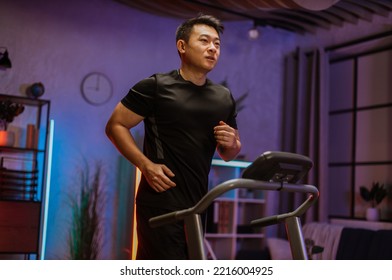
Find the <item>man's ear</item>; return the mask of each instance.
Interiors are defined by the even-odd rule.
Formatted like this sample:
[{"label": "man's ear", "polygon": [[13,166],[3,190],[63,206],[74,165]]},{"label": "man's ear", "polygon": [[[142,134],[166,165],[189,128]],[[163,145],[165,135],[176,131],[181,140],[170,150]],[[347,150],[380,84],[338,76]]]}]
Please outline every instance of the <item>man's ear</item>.
[{"label": "man's ear", "polygon": [[185,41],[181,39],[177,41],[177,48],[179,53],[184,53],[185,51]]}]

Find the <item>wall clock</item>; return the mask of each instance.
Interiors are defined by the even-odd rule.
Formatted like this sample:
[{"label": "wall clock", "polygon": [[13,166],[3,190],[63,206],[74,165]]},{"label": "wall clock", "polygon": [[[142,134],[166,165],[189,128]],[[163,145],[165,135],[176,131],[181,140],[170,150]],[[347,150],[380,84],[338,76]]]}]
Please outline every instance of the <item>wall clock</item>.
[{"label": "wall clock", "polygon": [[84,77],[81,84],[81,90],[83,98],[89,103],[93,105],[100,105],[104,104],[109,101],[113,93],[113,89],[112,84],[109,78],[105,74],[98,72],[91,72]]}]

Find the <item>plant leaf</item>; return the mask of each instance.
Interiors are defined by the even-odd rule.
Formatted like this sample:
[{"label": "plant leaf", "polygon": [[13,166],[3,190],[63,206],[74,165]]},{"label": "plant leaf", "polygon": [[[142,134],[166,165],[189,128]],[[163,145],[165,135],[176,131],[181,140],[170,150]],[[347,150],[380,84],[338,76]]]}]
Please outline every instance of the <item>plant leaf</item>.
[{"label": "plant leaf", "polygon": [[361,186],[360,189],[360,196],[367,202],[371,201],[372,200],[371,193],[365,186]]}]

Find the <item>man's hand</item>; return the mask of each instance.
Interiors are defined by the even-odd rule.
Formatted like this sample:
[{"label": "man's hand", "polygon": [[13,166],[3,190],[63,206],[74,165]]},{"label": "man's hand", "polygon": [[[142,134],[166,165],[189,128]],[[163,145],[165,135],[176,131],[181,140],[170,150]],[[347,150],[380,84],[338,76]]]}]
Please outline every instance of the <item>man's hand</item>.
[{"label": "man's hand", "polygon": [[218,146],[221,146],[223,148],[236,148],[237,146],[237,135],[236,130],[228,125],[224,122],[220,121],[218,126],[214,126],[214,135],[217,142]]},{"label": "man's hand", "polygon": [[141,170],[147,181],[151,187],[153,189],[157,192],[163,192],[171,188],[176,186],[176,184],[168,177],[174,177],[175,175],[166,165],[162,164],[157,164],[150,162],[149,164],[144,166]]},{"label": "man's hand", "polygon": [[237,130],[231,127],[224,122],[220,121],[218,126],[214,126],[214,135],[217,142],[217,148],[220,155],[226,161],[234,159],[239,152],[241,148],[241,144]]}]

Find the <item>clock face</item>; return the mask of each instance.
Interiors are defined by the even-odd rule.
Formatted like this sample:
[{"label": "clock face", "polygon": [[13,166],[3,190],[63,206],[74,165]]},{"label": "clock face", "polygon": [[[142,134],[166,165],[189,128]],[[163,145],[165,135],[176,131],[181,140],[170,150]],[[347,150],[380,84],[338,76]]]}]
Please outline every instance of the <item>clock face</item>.
[{"label": "clock face", "polygon": [[109,78],[105,74],[97,72],[93,72],[86,75],[83,80],[81,86],[82,95],[85,100],[89,103],[93,105],[100,105],[105,103],[109,101],[113,93],[112,84]]}]

